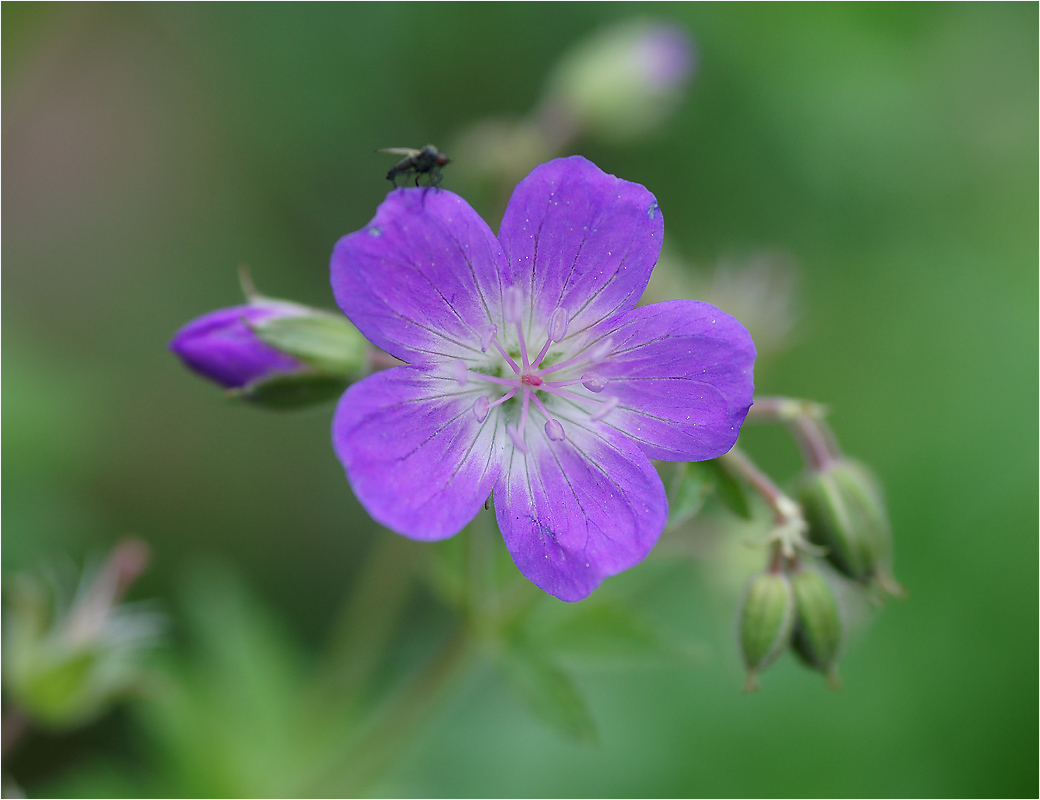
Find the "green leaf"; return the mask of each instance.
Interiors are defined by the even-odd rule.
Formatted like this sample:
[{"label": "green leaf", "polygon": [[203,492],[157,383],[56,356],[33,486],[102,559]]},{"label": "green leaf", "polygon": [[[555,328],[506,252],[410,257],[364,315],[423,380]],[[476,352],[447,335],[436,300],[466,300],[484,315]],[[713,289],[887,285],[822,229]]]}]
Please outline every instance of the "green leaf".
[{"label": "green leaf", "polygon": [[712,469],[703,462],[676,463],[670,480],[666,482],[666,492],[669,504],[669,515],[666,527],[670,530],[681,525],[698,514],[714,484],[714,474]]},{"label": "green leaf", "polygon": [[744,486],[730,474],[719,460],[715,459],[704,463],[711,466],[715,474],[715,489],[719,498],[728,509],[741,518],[748,520],[752,518],[751,509]]},{"label": "green leaf", "polygon": [[262,341],[283,352],[301,359],[320,371],[334,375],[347,376],[356,376],[365,365],[367,344],[360,332],[344,318],[324,313],[312,313],[304,315],[271,318],[254,326],[255,333]]},{"label": "green leaf", "polygon": [[342,395],[350,382],[346,377],[317,373],[291,373],[278,375],[249,385],[239,390],[228,391],[229,396],[277,410],[289,410],[327,402]]},{"label": "green leaf", "polygon": [[503,651],[499,662],[501,671],[513,693],[538,719],[571,738],[587,743],[594,743],[598,741],[596,726],[587,704],[568,675],[545,659],[541,654],[518,642],[514,642]]}]

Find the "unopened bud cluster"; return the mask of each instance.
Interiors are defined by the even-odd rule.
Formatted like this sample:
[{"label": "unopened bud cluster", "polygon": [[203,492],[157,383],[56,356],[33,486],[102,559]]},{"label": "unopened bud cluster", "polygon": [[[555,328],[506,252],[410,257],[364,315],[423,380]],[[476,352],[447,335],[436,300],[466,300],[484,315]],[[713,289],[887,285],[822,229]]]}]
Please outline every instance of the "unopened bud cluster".
[{"label": "unopened bud cluster", "polygon": [[879,482],[866,466],[843,456],[831,429],[823,421],[824,410],[819,405],[781,398],[756,398],[757,418],[787,424],[801,448],[806,466],[796,485],[797,502],[787,495],[737,447],[724,457],[746,483],[756,489],[774,512],[775,526],[769,539],[770,551],[768,569],[752,579],[745,594],[738,619],[738,632],[742,657],[748,673],[746,690],[757,689],[757,675],[789,647],[806,666],[825,674],[833,687],[838,687],[837,665],[843,649],[845,627],[835,587],[902,597],[906,593],[892,576],[892,536]]},{"label": "unopened bud cluster", "polygon": [[843,575],[895,596],[903,596],[904,590],[894,579],[891,572],[892,546],[890,526],[878,482],[866,466],[846,458],[838,458],[821,469],[808,472],[799,485],[797,494],[809,526],[808,534],[811,541],[825,549],[828,561]]},{"label": "unopened bud cluster", "polygon": [[836,596],[820,572],[797,558],[793,560],[776,559],[774,566],[752,579],[745,594],[739,617],[739,637],[742,658],[747,672],[745,691],[757,690],[757,675],[771,664],[788,648],[792,648],[806,665],[825,674],[834,686],[838,686],[837,665],[843,642],[843,624]]}]

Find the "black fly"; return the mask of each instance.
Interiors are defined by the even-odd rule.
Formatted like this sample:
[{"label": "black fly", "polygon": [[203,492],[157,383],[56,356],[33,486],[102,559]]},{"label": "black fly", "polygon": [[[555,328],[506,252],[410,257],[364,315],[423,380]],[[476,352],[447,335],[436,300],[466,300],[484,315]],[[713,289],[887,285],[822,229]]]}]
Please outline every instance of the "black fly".
[{"label": "black fly", "polygon": [[415,185],[418,186],[421,175],[428,175],[428,186],[434,187],[438,185],[443,177],[438,169],[451,162],[446,155],[438,151],[434,145],[428,145],[422,149],[400,148],[389,148],[378,150],[379,153],[402,155],[406,156],[387,172],[387,178],[397,187],[396,179],[400,175],[407,178],[415,174]]}]

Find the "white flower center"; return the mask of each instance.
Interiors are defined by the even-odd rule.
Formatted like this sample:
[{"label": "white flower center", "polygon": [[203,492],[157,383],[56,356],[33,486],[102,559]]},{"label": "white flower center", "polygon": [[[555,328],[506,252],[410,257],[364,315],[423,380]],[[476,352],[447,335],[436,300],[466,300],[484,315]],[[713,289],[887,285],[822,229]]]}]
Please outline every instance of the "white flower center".
[{"label": "white flower center", "polygon": [[[506,293],[504,314],[506,325],[515,326],[518,348],[511,355],[500,341],[498,327],[492,324],[481,336],[480,349],[494,360],[478,367],[492,367],[490,375],[460,359],[453,362],[452,375],[463,388],[473,380],[485,382],[496,388],[498,397],[481,394],[473,403],[472,411],[481,424],[487,419],[491,410],[516,398],[520,406],[518,423],[505,426],[507,433],[516,448],[524,454],[530,452],[525,440],[526,427],[532,406],[545,418],[544,430],[551,441],[563,441],[566,434],[563,426],[545,406],[567,400],[576,408],[583,408],[591,400],[597,407],[588,415],[591,421],[603,420],[619,403],[615,396],[600,399],[593,396],[602,392],[609,380],[594,370],[610,354],[613,344],[610,338],[601,339],[588,348],[569,357],[549,353],[553,344],[561,342],[566,337],[569,321],[569,312],[561,307],[554,310],[545,324],[546,341],[535,356],[531,359],[521,321],[524,309],[520,292],[512,286]],[[588,394],[575,391],[580,385]]]}]

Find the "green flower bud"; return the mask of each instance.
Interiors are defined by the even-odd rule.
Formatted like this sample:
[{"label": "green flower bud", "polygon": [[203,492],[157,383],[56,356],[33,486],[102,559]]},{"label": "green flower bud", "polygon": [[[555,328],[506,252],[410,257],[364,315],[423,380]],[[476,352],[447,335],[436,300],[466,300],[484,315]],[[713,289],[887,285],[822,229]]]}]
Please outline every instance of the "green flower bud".
[{"label": "green flower bud", "polygon": [[362,335],[344,316],[308,308],[303,314],[292,316],[272,316],[252,324],[253,329],[260,340],[283,353],[293,356],[323,374],[353,378],[363,371],[367,363],[368,343]]},{"label": "green flower bud", "polygon": [[607,29],[585,41],[565,56],[550,76],[547,93],[540,114],[544,121],[555,120],[549,129],[565,131],[550,138],[566,141],[573,130],[584,131],[615,140],[631,139],[649,132],[664,122],[679,104],[695,67],[696,53],[688,35],[681,27],[665,22],[634,22],[628,21]]},{"label": "green flower bud", "polygon": [[228,394],[271,409],[294,409],[327,402],[340,396],[353,381],[361,377],[366,369],[369,350],[368,343],[356,328],[343,316],[300,306],[304,312],[298,315],[272,316],[252,325],[252,330],[260,342],[301,362],[302,369],[270,373]]},{"label": "green flower bud", "polygon": [[757,689],[756,675],[771,664],[787,647],[790,642],[795,621],[795,597],[791,581],[787,575],[781,572],[765,572],[753,578],[745,595],[739,617],[739,638],[742,658],[748,673],[745,691],[753,691]]},{"label": "green flower bud", "polygon": [[811,472],[801,483],[797,492],[809,527],[809,540],[826,549],[826,557],[841,573],[855,580],[872,583],[889,594],[900,596],[905,592],[891,576],[891,531],[878,481],[864,465],[847,459],[839,459],[820,471]]},{"label": "green flower bud", "polygon": [[797,619],[794,629],[792,643],[794,651],[807,665],[826,674],[832,686],[836,688],[840,685],[837,674],[837,664],[843,642],[843,627],[838,603],[833,591],[825,579],[815,570],[799,568],[790,576],[797,608]]}]

